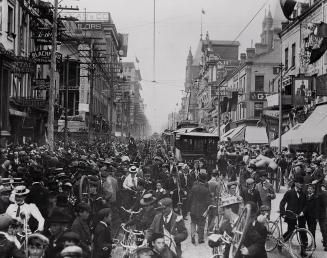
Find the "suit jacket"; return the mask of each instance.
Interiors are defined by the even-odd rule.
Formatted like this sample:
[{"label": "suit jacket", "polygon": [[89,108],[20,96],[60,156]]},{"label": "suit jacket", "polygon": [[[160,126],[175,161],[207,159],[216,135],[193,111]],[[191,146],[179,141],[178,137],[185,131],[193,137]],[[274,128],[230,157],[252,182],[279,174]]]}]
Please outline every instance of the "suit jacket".
[{"label": "suit jacket", "polygon": [[302,192],[301,191],[298,198],[296,191],[294,190],[296,189],[290,189],[292,190],[288,190],[284,195],[280,203],[280,212],[283,213],[285,212],[285,207],[286,205],[286,210],[290,210],[294,212],[298,215],[302,212],[303,212],[306,205],[306,197],[304,193]]},{"label": "suit jacket", "polygon": [[325,191],[320,193],[318,198],[319,214],[319,219],[326,219],[327,217],[327,191]]},{"label": "suit jacket", "polygon": [[262,205],[266,205],[270,207],[271,207],[271,200],[276,198],[276,195],[273,188],[272,184],[269,183],[266,189],[264,189],[263,182],[262,184],[261,182],[256,185],[256,190],[259,192],[262,203]]},{"label": "suit jacket", "polygon": [[[245,257],[249,258],[267,258],[267,254],[265,250],[265,244],[267,237],[268,232],[264,225],[256,221],[253,223],[251,223],[249,227],[243,242],[243,245],[247,248],[249,252],[248,256]],[[242,256],[236,256],[239,257],[244,257]]]},{"label": "suit jacket", "polygon": [[90,245],[91,241],[91,232],[89,226],[78,217],[74,220],[74,221],[72,225],[72,231],[78,234],[79,234],[81,241],[83,244]]},{"label": "suit jacket", "polygon": [[[188,233],[184,223],[183,217],[178,215],[177,214],[173,212],[170,221],[170,226],[167,230],[174,236],[174,240],[177,244],[187,239]],[[152,223],[150,227],[147,231],[146,234],[146,238],[147,240],[151,239],[153,233],[163,233],[163,229],[164,225],[163,215],[159,212],[154,218]]]},{"label": "suit jacket", "polygon": [[107,225],[103,222],[99,222],[95,228],[93,241],[94,245],[93,258],[105,258],[110,257],[112,245],[112,241],[111,230],[110,225]]},{"label": "suit jacket", "polygon": [[211,199],[209,190],[207,186],[203,183],[199,182],[193,186],[190,193],[189,198],[189,204],[191,216],[198,217],[196,218],[201,218],[203,214],[211,203]]}]

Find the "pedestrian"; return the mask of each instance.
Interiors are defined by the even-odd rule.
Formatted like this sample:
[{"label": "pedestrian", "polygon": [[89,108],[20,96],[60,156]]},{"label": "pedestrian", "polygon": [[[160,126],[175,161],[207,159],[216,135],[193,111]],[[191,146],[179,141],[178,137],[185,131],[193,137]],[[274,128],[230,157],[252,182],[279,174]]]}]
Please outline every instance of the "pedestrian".
[{"label": "pedestrian", "polygon": [[159,233],[170,236],[172,240],[172,245],[175,249],[176,254],[178,258],[182,258],[182,252],[181,243],[187,238],[188,234],[187,230],[184,223],[183,216],[177,214],[173,211],[172,200],[171,198],[164,198],[158,202],[159,205],[158,210],[160,211],[155,217],[150,227],[146,233],[146,239],[148,243],[151,238],[153,233]]},{"label": "pedestrian", "polygon": [[[214,169],[211,174],[211,178],[208,182],[208,188],[210,193],[211,201],[211,205],[217,206],[218,201],[220,197],[220,195],[222,188],[222,183],[219,178],[219,175],[218,170]],[[215,219],[217,215],[217,208],[213,209],[210,209],[210,210],[208,214],[208,220],[207,233],[212,232],[215,223]]]},{"label": "pedestrian", "polygon": [[324,251],[327,251],[327,183],[325,183],[321,185],[321,191],[319,194],[318,198],[319,216],[318,215],[319,221],[318,219],[321,232]]},{"label": "pedestrian", "polygon": [[[263,224],[267,221],[268,214],[264,215],[258,215],[258,208],[256,203],[252,202],[248,202],[251,208],[250,211],[250,217],[249,226],[247,232],[245,233],[244,240],[240,249],[240,253],[245,257],[250,258],[267,258],[267,253],[265,249],[265,245],[268,233],[267,227]],[[261,218],[264,217],[265,219]]]},{"label": "pedestrian", "polygon": [[[318,206],[318,197],[315,193],[315,187],[312,183],[307,186],[306,197],[306,204],[303,212],[306,222],[308,230],[310,231],[313,236],[315,242],[315,234],[317,222],[319,216],[318,211],[319,213]],[[316,247],[316,242],[315,245]]]},{"label": "pedestrian", "polygon": [[111,228],[112,210],[109,208],[104,208],[98,212],[98,217],[99,221],[94,231],[93,244],[93,258],[104,258],[111,257],[112,246],[113,240],[112,242]]},{"label": "pedestrian", "polygon": [[191,222],[191,239],[193,244],[195,244],[195,234],[198,233],[198,243],[200,244],[204,243],[204,232],[206,219],[203,215],[206,210],[211,203],[210,193],[208,188],[206,184],[207,175],[203,173],[199,173],[199,182],[193,186],[190,193],[188,202],[189,202]]},{"label": "pedestrian", "polygon": [[[305,228],[305,222],[304,211],[306,204],[307,199],[305,194],[303,190],[303,181],[304,183],[303,176],[299,175],[294,178],[294,187],[286,192],[283,197],[280,203],[280,213],[285,219],[285,221],[288,225],[287,231],[283,235],[284,242],[288,241],[292,234],[295,229],[296,225],[301,228]],[[305,244],[301,250],[301,254],[305,255],[305,248],[308,240],[306,235],[300,233],[301,242]],[[291,213],[285,211],[288,210],[292,212],[299,217],[297,218]]]},{"label": "pedestrian", "polygon": [[28,236],[27,246],[28,254],[28,258],[44,258],[45,256],[45,251],[49,244],[49,239],[43,235],[39,233],[35,233]]},{"label": "pedestrian", "polygon": [[[233,232],[233,228],[239,217],[239,213],[240,201],[236,196],[227,196],[222,198],[220,207],[218,208],[223,211],[223,215],[224,219],[222,223],[216,231],[208,237],[208,245],[212,248],[217,247],[225,243],[221,240],[223,235],[225,238],[229,238],[231,239],[234,233]],[[229,258],[230,244],[226,244],[223,255],[223,258]]]},{"label": "pedestrian", "polygon": [[240,194],[243,199],[244,203],[245,204],[249,202],[254,202],[257,206],[258,208],[261,207],[262,203],[260,195],[258,191],[258,190],[255,189],[255,181],[253,178],[249,178],[247,179],[246,180],[246,188],[241,190],[241,192]]},{"label": "pedestrian", "polygon": [[8,240],[7,235],[10,226],[14,221],[12,217],[11,217],[7,214],[0,214],[0,257],[3,258],[26,258],[24,253],[20,250],[17,247],[13,241]]},{"label": "pedestrian", "polygon": [[151,241],[151,245],[153,253],[154,254],[150,257],[153,258],[177,258],[177,255],[166,245],[164,235],[160,233],[156,233],[152,235]]},{"label": "pedestrian", "polygon": [[6,211],[6,213],[14,219],[18,220],[21,224],[28,223],[31,217],[33,217],[38,223],[37,227],[37,231],[42,232],[44,228],[44,219],[38,208],[34,203],[30,203],[30,204],[25,203],[25,199],[27,195],[30,191],[23,185],[18,185],[20,186],[16,186],[13,192],[15,203],[9,205]]},{"label": "pedestrian", "polygon": [[[259,192],[261,201],[262,201],[262,205],[268,206],[271,210],[271,201],[276,198],[276,195],[272,184],[268,181],[267,176],[268,178],[268,173],[265,171],[260,171],[260,182],[256,184],[256,185],[255,189]],[[259,208],[261,207],[260,205]]]},{"label": "pedestrian", "polygon": [[81,203],[77,205],[76,210],[77,216],[74,221],[72,225],[71,230],[76,233],[79,234],[81,241],[81,245],[90,247],[91,245],[91,232],[90,228],[88,224],[88,220],[90,215],[90,206],[85,203]]}]

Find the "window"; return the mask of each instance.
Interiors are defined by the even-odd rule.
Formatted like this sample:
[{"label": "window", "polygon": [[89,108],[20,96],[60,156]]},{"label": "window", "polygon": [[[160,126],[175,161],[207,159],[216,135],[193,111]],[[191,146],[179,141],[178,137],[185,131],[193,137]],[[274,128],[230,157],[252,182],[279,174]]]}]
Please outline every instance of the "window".
[{"label": "window", "polygon": [[295,44],[296,43],[292,44],[292,58],[291,63],[292,61],[292,67],[295,67],[295,58],[296,52],[295,54],[296,50],[296,45]]},{"label": "window", "polygon": [[12,33],[14,33],[14,11],[13,7],[12,7],[8,5],[8,17],[7,28],[8,36],[11,36],[12,38]]},{"label": "window", "polygon": [[260,117],[263,111],[263,103],[261,102],[255,102],[254,105],[254,117]]},{"label": "window", "polygon": [[284,61],[285,70],[289,69],[288,68],[288,48],[286,48],[285,51],[285,61],[284,59],[285,63]]},{"label": "window", "polygon": [[262,75],[258,76],[255,76],[255,89],[256,93],[257,91],[262,92],[264,91],[264,76],[260,76]]}]

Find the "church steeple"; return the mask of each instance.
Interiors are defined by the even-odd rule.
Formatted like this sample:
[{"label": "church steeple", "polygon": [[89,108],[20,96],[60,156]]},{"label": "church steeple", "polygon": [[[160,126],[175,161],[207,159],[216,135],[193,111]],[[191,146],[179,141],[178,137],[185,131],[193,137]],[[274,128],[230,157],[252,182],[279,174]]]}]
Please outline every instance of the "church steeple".
[{"label": "church steeple", "polygon": [[190,46],[188,55],[187,60],[187,65],[192,65],[193,61],[193,57],[191,48]]},{"label": "church steeple", "polygon": [[267,14],[266,21],[266,26],[267,30],[273,29],[272,28],[273,24],[273,20],[270,8],[269,6],[268,16]]}]

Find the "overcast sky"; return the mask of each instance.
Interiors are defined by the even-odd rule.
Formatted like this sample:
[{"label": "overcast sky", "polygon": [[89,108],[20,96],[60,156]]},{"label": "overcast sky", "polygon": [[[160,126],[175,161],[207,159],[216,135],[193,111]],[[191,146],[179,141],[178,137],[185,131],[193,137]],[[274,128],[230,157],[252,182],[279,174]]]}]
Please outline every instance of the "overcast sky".
[{"label": "overcast sky", "polygon": [[[189,47],[192,47],[193,55],[200,39],[201,9],[205,11],[203,18],[203,32],[209,31],[210,39],[221,40],[234,40],[241,31],[259,9],[267,2],[266,6],[243,34],[237,39],[241,42],[240,52],[251,46],[251,40],[258,43],[261,30],[261,25],[265,11],[271,7],[273,13],[279,0],[162,0],[156,0],[157,32],[156,37],[156,55],[157,59],[156,76],[157,83],[152,83],[153,77],[152,61],[153,45],[153,0],[79,0],[78,5],[81,11],[89,11],[110,12],[119,33],[129,33],[128,56],[124,61],[135,61],[135,55],[140,61],[140,68],[143,79],[142,83],[143,89],[142,94],[146,107],[146,114],[150,121],[153,131],[159,131],[167,121],[167,114],[177,109],[175,104],[180,102],[184,85],[186,60]],[[63,0],[62,5],[69,4],[74,0]]]}]

